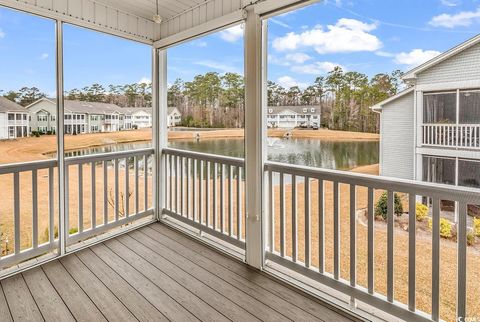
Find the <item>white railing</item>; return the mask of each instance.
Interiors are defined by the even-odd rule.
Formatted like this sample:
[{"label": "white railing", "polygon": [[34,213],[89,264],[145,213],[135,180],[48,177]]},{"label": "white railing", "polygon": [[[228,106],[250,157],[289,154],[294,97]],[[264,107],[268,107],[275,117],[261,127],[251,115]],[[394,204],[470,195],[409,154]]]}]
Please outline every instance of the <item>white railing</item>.
[{"label": "white railing", "polygon": [[424,124],[422,127],[423,136],[422,137],[422,144],[425,146],[448,147],[457,148],[480,149],[480,124],[458,124],[460,125],[452,124]]},{"label": "white railing", "polygon": [[[13,220],[10,220],[12,231],[7,231],[6,225],[2,225],[2,235],[0,249],[0,268],[4,268],[12,266],[24,261],[52,251],[58,248],[58,239],[53,235],[55,218],[54,205],[55,196],[54,193],[54,179],[57,162],[56,160],[48,160],[15,164],[0,165],[0,175],[4,178],[9,176],[13,183],[11,190],[7,188],[7,183],[2,189],[2,203],[6,203],[11,197],[13,201]],[[38,227],[39,219],[39,214],[38,179],[46,175],[47,187],[48,211],[48,238],[45,242],[39,243],[39,231]],[[21,219],[21,212],[23,207],[31,209],[32,216],[29,222],[33,226],[30,232],[21,231],[25,224]],[[31,201],[28,205],[22,201],[22,197],[26,197],[22,192],[29,187],[21,186],[21,182],[27,184],[31,187],[31,193],[27,198]],[[24,238],[32,241],[28,247],[23,248]],[[3,210],[1,214],[4,220],[9,214]],[[10,248],[10,243],[13,243],[13,249]],[[25,178],[29,175],[32,178]]]},{"label": "white railing", "polygon": [[165,205],[162,213],[212,236],[222,240],[241,249],[245,249],[245,213],[244,188],[244,163],[243,159],[170,149],[163,149]]},{"label": "white railing", "polygon": [[[65,246],[71,246],[81,241],[94,237],[118,227],[131,224],[140,219],[153,215],[152,196],[153,183],[152,170],[154,150],[149,149],[65,158],[66,203],[65,218],[68,231]],[[0,214],[3,220],[0,243],[0,269],[7,268],[59,249],[60,245],[58,195],[58,169],[57,160],[47,160],[15,164],[0,165],[0,176],[4,185],[1,195],[3,200],[0,206]],[[13,208],[8,205],[8,200],[12,200]],[[12,180],[11,186],[8,180]]]},{"label": "white railing", "polygon": [[[440,212],[442,200],[455,201],[458,209],[456,275],[448,276],[457,280],[456,310],[459,317],[466,317],[466,299],[467,207],[471,202],[480,200],[480,193],[474,190],[411,181],[377,177],[373,176],[268,162],[265,166],[265,173],[267,184],[266,201],[268,212],[266,259],[334,289],[350,297],[352,301],[360,301],[389,314],[407,321],[437,321],[441,318],[440,313]],[[431,275],[431,302],[430,315],[416,309],[416,273],[426,268],[416,266],[416,203],[418,197],[427,197],[432,199]],[[394,215],[394,198],[396,192],[408,196],[408,269],[405,273],[408,277],[408,295],[406,303],[398,301],[394,292],[394,274],[396,267],[394,241],[396,237]],[[376,261],[375,246],[376,234],[374,208],[376,194],[379,190],[387,192],[388,210],[386,222],[386,265],[382,269],[386,274],[386,294],[380,294],[375,282]],[[361,245],[362,249],[366,249],[366,283],[362,286],[358,284],[357,241],[357,201],[362,192],[367,201],[366,214],[366,225],[367,245]],[[349,254],[346,259],[342,257],[340,244],[341,236],[340,228],[345,229],[343,223],[348,220],[347,233],[349,240]],[[326,234],[333,231],[333,240],[329,239],[334,250],[326,248]],[[343,261],[349,262],[346,274],[341,271]],[[342,206],[346,207],[348,215],[341,220]],[[312,234],[319,238],[317,243],[312,243]],[[329,261],[330,270],[326,270],[326,257]],[[304,200],[298,200],[299,193],[303,194]],[[316,222],[315,227],[318,231],[313,231],[312,221]],[[330,223],[326,228],[327,212]],[[333,265],[331,261],[332,257],[327,257],[327,252],[333,256]],[[304,229],[300,229],[299,224],[303,224]],[[312,256],[318,258],[313,263]],[[286,195],[292,198],[287,202]],[[299,244],[303,245],[300,253]],[[430,256],[423,252],[422,256]]]},{"label": "white railing", "polygon": [[[65,160],[66,168],[65,172],[66,188],[66,220],[69,231],[67,241],[68,245],[96,236],[114,228],[132,223],[137,220],[153,214],[153,210],[149,201],[152,197],[152,190],[149,183],[153,184],[152,180],[153,148],[133,151],[118,152],[69,158]],[[85,187],[84,168],[90,171],[90,208],[89,214],[85,214],[84,193]],[[101,215],[97,209],[97,177],[104,177],[101,181],[103,194],[101,202]],[[77,217],[76,222],[71,222],[69,214],[73,212],[73,208],[69,201],[76,197]],[[75,181],[77,182],[76,195],[69,193]],[[76,180],[69,180],[73,171],[77,175]],[[130,182],[130,171],[133,171],[133,183]],[[143,186],[140,192],[140,180]],[[120,188],[120,180],[124,185]],[[86,222],[89,226],[85,227]]]}]

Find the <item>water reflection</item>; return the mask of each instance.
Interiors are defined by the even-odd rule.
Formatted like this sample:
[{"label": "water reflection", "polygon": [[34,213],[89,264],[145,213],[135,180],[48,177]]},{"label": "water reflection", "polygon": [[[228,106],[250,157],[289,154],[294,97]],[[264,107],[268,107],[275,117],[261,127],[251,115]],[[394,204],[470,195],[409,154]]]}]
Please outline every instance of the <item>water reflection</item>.
[{"label": "water reflection", "polygon": [[[268,160],[292,164],[311,166],[331,169],[348,170],[360,166],[375,164],[379,162],[379,143],[375,141],[350,141],[346,142],[340,141],[323,141],[316,139],[283,139],[269,138],[267,146],[268,152]],[[236,157],[244,157],[244,139],[230,139],[192,140],[173,141],[169,143],[169,147],[192,151]],[[69,157],[101,153],[147,148],[151,147],[151,142],[137,142],[133,143],[127,143],[108,145],[66,152],[64,156]]]},{"label": "water reflection", "polygon": [[[323,141],[316,139],[283,139],[269,138],[267,146],[268,156],[268,160],[285,163],[341,170],[348,170],[360,166],[375,164],[379,162],[379,143],[375,141]],[[237,157],[244,157],[244,139],[216,139],[214,140],[205,140],[197,142],[193,140],[169,142],[171,147],[192,151],[216,154]]]}]

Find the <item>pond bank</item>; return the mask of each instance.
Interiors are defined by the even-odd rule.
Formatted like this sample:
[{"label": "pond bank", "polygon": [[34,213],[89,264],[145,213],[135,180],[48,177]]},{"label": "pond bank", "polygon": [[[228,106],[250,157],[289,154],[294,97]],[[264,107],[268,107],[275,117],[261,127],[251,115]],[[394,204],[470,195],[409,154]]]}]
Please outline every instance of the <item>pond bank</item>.
[{"label": "pond bank", "polygon": [[[32,137],[0,141],[0,164],[22,162],[49,159],[49,154],[56,152],[56,136],[52,135],[37,137]],[[151,129],[142,129],[138,130],[105,133],[97,133],[77,135],[74,136],[70,135],[65,137],[65,150],[68,151],[85,149],[86,148],[119,143],[126,143],[144,141],[149,141],[152,137]],[[379,141],[379,134],[338,131],[322,130],[294,130],[290,131],[293,138],[316,138],[327,141]],[[198,134],[200,139],[240,138],[244,136],[244,129],[225,129],[223,130],[201,131],[169,131],[169,140],[186,140],[193,139]],[[273,129],[268,131],[268,136],[281,138],[289,131],[285,130]]]}]

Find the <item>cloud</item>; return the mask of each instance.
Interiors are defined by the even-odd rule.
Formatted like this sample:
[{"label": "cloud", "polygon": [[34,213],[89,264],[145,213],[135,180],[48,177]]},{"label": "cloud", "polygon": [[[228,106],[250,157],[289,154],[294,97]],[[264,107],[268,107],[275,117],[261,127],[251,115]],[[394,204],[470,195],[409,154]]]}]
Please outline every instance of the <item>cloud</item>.
[{"label": "cloud", "polygon": [[278,51],[282,51],[295,50],[301,47],[312,47],[318,54],[335,53],[344,53],[366,51],[376,51],[382,47],[382,42],[374,35],[369,33],[377,28],[377,23],[370,24],[354,19],[340,18],[335,25],[329,25],[325,28],[319,25],[310,30],[299,33],[291,32],[282,37],[274,38],[273,47]]},{"label": "cloud", "polygon": [[311,64],[302,65],[298,65],[292,66],[291,71],[298,73],[315,75],[324,74],[329,72],[335,68],[337,66],[338,66],[345,70],[346,69],[342,66],[338,64],[326,61],[324,62],[315,62]]},{"label": "cloud", "polygon": [[141,78],[138,82],[138,84],[151,84],[151,79],[147,77],[146,78],[145,76]]},{"label": "cloud", "polygon": [[435,16],[429,21],[430,26],[439,27],[451,28],[458,27],[466,27],[471,25],[475,22],[480,21],[480,7],[475,11],[463,11],[456,14],[446,14],[446,13]]},{"label": "cloud", "polygon": [[312,57],[304,53],[293,53],[291,54],[287,54],[285,58],[289,61],[291,61],[295,63],[302,64],[307,61],[312,59]]},{"label": "cloud", "polygon": [[286,60],[287,59],[282,59],[274,55],[270,54],[268,54],[268,62],[269,64],[273,64],[281,66],[290,66],[291,64],[292,63]]},{"label": "cloud", "polygon": [[414,49],[408,53],[402,52],[395,55],[394,62],[398,64],[404,65],[408,65],[410,67],[414,67],[419,65],[439,55],[440,53],[439,51],[431,50]]},{"label": "cloud", "polygon": [[239,73],[239,72],[238,68],[234,67],[234,66],[218,62],[216,61],[207,60],[203,61],[196,61],[195,64],[223,72],[223,73],[230,72],[234,72]]},{"label": "cloud", "polygon": [[445,6],[452,7],[453,7],[457,6],[461,4],[461,1],[459,0],[440,0],[441,4]]},{"label": "cloud", "polygon": [[395,57],[395,54],[393,53],[388,52],[384,51],[377,51],[374,53],[378,56],[383,57]]},{"label": "cloud", "polygon": [[4,38],[6,34],[4,33],[6,32],[2,32],[4,31],[0,28],[0,39]]},{"label": "cloud", "polygon": [[274,18],[270,18],[269,21],[282,27],[289,29],[291,29],[291,26],[286,23],[283,22],[279,20]]},{"label": "cloud", "polygon": [[243,37],[244,33],[244,30],[242,25],[236,25],[220,32],[220,37],[224,40],[228,42],[235,42]]},{"label": "cloud", "polygon": [[191,45],[197,47],[207,47],[207,45],[208,45],[206,41],[200,40],[196,40],[191,42]]},{"label": "cloud", "polygon": [[299,86],[298,87],[303,89],[307,87],[308,85],[309,84],[299,82],[289,76],[283,76],[277,79],[278,84],[287,89],[295,86]]},{"label": "cloud", "polygon": [[49,54],[47,53],[42,53],[39,58],[39,59],[44,60],[48,58],[49,56]]}]

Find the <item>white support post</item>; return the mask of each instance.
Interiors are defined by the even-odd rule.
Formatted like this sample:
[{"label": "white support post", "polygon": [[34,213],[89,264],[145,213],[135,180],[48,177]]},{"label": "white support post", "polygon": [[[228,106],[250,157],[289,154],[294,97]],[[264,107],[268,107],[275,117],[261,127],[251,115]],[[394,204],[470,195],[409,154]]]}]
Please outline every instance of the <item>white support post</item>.
[{"label": "white support post", "polygon": [[254,12],[253,8],[248,8],[246,12],[245,34],[245,151],[246,187],[245,191],[246,203],[246,263],[256,268],[262,269],[264,260],[263,219],[263,204],[264,198],[263,179],[265,155],[264,151],[266,134],[265,127],[265,106],[264,87],[266,83],[266,45],[265,28],[260,16]]},{"label": "white support post", "polygon": [[168,89],[167,80],[167,49],[160,50],[153,48],[153,64],[152,66],[154,75],[152,79],[152,93],[155,93],[156,97],[152,102],[156,112],[154,122],[154,133],[156,169],[155,176],[156,180],[155,185],[156,197],[156,201],[155,205],[157,220],[161,219],[163,209],[165,205],[164,195],[165,183],[166,178],[163,170],[164,166],[163,149],[167,147],[168,143],[167,112],[168,108],[167,93]]},{"label": "white support post", "polygon": [[[64,81],[63,58],[63,22],[57,19],[56,24],[56,89],[57,93],[56,120],[57,150],[58,178],[59,216],[59,251],[60,255],[64,255],[66,252],[68,233],[68,223],[66,219],[66,215],[68,204],[66,204],[66,194],[65,194],[67,182],[65,176],[64,147]],[[51,234],[55,232],[50,232]]]}]

